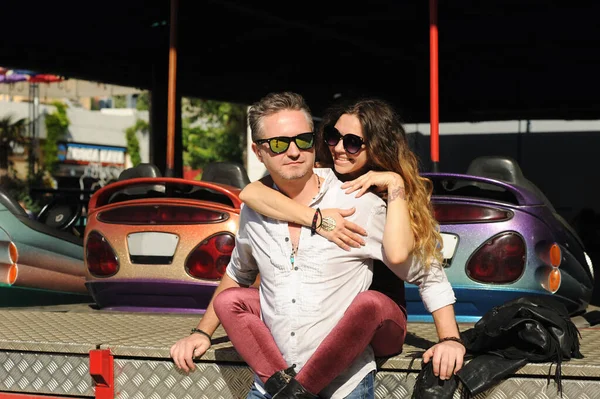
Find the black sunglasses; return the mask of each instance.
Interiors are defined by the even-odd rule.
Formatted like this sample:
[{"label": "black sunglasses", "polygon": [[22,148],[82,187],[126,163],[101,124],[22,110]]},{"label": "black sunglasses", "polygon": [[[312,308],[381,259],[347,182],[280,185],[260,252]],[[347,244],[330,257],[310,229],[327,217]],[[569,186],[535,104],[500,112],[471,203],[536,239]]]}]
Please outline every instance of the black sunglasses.
[{"label": "black sunglasses", "polygon": [[343,142],[343,146],[345,151],[350,154],[355,154],[359,152],[364,144],[364,140],[360,137],[354,134],[348,134],[342,135],[335,127],[331,126],[326,126],[324,129],[324,139],[325,143],[329,146],[336,146],[341,138]]},{"label": "black sunglasses", "polygon": [[255,140],[254,142],[259,145],[264,143],[268,143],[271,151],[276,154],[280,154],[286,152],[290,145],[291,141],[294,141],[297,147],[301,150],[307,150],[313,148],[314,144],[314,132],[310,132],[306,133],[303,133],[292,137],[280,136],[267,139],[263,139]]}]

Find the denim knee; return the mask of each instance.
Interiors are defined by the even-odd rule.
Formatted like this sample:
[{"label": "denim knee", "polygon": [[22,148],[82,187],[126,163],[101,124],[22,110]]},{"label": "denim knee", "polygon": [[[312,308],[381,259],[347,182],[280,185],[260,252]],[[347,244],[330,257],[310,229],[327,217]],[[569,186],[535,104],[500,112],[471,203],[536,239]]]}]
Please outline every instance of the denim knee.
[{"label": "denim knee", "polygon": [[345,399],[375,399],[374,388],[374,381],[375,371],[371,371],[358,385]]}]

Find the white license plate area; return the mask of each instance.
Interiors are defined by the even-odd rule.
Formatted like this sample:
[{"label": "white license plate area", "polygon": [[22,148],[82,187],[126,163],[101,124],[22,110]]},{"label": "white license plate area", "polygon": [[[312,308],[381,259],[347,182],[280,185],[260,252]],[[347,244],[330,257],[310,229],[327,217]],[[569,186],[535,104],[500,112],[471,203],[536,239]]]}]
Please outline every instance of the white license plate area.
[{"label": "white license plate area", "polygon": [[457,247],[458,241],[458,236],[453,234],[441,233],[441,235],[443,242],[443,258],[447,261],[451,260],[455,253]]},{"label": "white license plate area", "polygon": [[170,257],[174,256],[179,239],[176,234],[157,232],[141,232],[139,233],[132,233],[127,236],[128,247],[130,256],[166,256]]}]

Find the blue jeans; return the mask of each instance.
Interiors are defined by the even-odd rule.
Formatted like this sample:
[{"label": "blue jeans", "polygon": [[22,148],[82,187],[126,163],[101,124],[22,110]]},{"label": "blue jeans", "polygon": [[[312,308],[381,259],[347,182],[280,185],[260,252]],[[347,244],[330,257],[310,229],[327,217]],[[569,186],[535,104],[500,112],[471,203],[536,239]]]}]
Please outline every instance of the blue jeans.
[{"label": "blue jeans", "polygon": [[[375,372],[373,371],[368,374],[349,395],[344,398],[346,399],[375,399],[374,390],[374,376]],[[267,394],[265,395],[261,394],[256,388],[256,386],[253,382],[251,389],[246,398],[247,399],[271,399],[271,396]]]}]

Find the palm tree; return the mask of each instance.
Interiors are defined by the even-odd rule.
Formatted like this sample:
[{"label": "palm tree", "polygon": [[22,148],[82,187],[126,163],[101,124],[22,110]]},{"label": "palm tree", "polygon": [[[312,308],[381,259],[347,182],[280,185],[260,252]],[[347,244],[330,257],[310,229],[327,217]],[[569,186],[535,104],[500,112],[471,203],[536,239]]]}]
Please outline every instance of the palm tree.
[{"label": "palm tree", "polygon": [[10,155],[13,153],[13,146],[16,144],[23,144],[25,141],[25,137],[27,125],[27,121],[26,118],[15,120],[11,114],[0,118],[0,175],[3,176],[7,174],[10,165],[9,160]]}]

